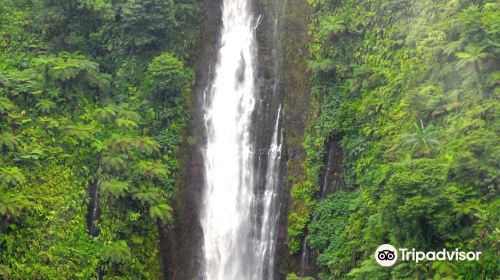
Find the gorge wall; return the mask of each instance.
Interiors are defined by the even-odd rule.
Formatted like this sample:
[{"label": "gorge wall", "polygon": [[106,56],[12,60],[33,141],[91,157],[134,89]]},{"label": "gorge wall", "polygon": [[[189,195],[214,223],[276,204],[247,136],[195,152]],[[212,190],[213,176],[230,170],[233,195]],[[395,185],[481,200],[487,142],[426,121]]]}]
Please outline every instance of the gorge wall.
[{"label": "gorge wall", "polygon": [[[303,174],[302,160],[306,157],[302,146],[309,102],[309,92],[307,81],[308,6],[305,0],[270,0],[254,0],[253,7],[256,17],[261,17],[256,33],[258,43],[257,86],[257,101],[254,114],[254,124],[252,128],[256,152],[255,168],[258,175],[257,188],[263,188],[266,169],[267,148],[270,144],[277,115],[281,108],[282,114],[280,124],[283,137],[283,145],[279,176],[281,181],[278,196],[279,217],[277,229],[276,261],[274,274],[276,279],[285,279],[287,272],[293,262],[287,252],[287,215],[289,208],[289,193],[291,187]],[[204,184],[202,148],[206,142],[203,125],[202,98],[204,93],[213,77],[219,46],[222,1],[202,1],[202,15],[201,34],[197,54],[192,63],[196,73],[196,81],[191,100],[191,120],[186,133],[195,143],[185,143],[181,149],[182,161],[182,168],[174,213],[175,224],[169,228],[160,228],[160,241],[162,265],[167,279],[200,279],[203,265],[203,235],[199,215]]]}]

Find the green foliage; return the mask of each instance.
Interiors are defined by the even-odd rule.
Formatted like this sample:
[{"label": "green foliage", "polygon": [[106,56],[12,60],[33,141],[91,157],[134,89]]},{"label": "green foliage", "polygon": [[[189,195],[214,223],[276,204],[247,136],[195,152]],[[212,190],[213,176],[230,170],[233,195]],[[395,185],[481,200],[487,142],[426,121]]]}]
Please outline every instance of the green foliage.
[{"label": "green foliage", "polygon": [[168,117],[171,113],[170,112],[169,105],[177,104],[183,100],[184,96],[194,84],[194,74],[190,69],[186,69],[181,61],[169,53],[165,53],[154,58],[150,64],[149,64],[144,85],[145,91],[148,94],[147,97],[150,101],[156,112],[156,118],[160,120],[160,116]]},{"label": "green foliage", "polygon": [[116,180],[117,179],[113,179],[111,180],[102,182],[99,186],[100,188],[100,192],[103,196],[108,197],[115,199],[117,199],[126,196],[126,192],[128,191],[130,186],[129,182]]},{"label": "green foliage", "polygon": [[165,167],[162,163],[158,161],[154,162],[150,161],[141,161],[136,164],[135,169],[137,173],[145,177],[146,179],[151,180],[156,179],[160,180],[168,175],[167,173],[167,169]]},{"label": "green foliage", "polygon": [[127,154],[122,154],[106,153],[102,156],[101,161],[101,163],[103,167],[104,170],[112,174],[117,173],[127,167],[127,162],[128,158]]},{"label": "green foliage", "polygon": [[123,8],[124,30],[128,37],[127,40],[131,47],[141,50],[148,48],[153,48],[157,49],[169,42],[175,29],[175,20],[174,13],[175,13],[173,1],[147,0],[127,0]]},{"label": "green foliage", "polygon": [[40,111],[44,113],[48,113],[53,109],[56,107],[56,103],[50,100],[46,99],[41,99],[36,105],[36,106]]},{"label": "green foliage", "polygon": [[102,252],[102,256],[103,260],[110,262],[114,264],[126,263],[130,260],[131,256],[131,252],[129,246],[128,246],[126,241],[122,240],[120,240],[112,243],[106,246]]},{"label": "green foliage", "polygon": [[292,191],[291,195],[293,201],[292,210],[289,214],[288,221],[288,247],[289,251],[293,253],[297,253],[300,249],[301,239],[305,230],[311,214],[311,209],[315,203],[313,199],[313,195],[315,191],[315,186],[310,182],[306,182],[292,186]]},{"label": "green foliage", "polygon": [[172,215],[172,209],[168,204],[162,203],[163,204],[159,204],[150,206],[149,211],[150,216],[154,219],[158,219],[167,224],[167,223],[171,222],[173,218]]},{"label": "green foliage", "polygon": [[0,96],[0,113],[4,114],[5,113],[6,113],[14,108],[14,103],[8,98],[4,96]]},{"label": "green foliage", "polygon": [[2,151],[4,155],[6,154],[8,150],[13,151],[17,150],[19,148],[20,144],[21,143],[19,138],[12,134],[7,132],[4,132],[0,134],[0,147],[2,147]]},{"label": "green foliage", "polygon": [[39,67],[42,72],[46,73],[47,77],[53,81],[62,82],[69,80],[75,79],[80,75],[85,75],[97,70],[98,64],[85,58],[86,57],[82,55],[77,53],[69,53],[63,52],[56,56],[43,56],[37,57],[34,61],[35,66]]},{"label": "green foliage", "polygon": [[0,189],[0,215],[7,217],[7,219],[16,218],[21,215],[22,211],[26,208],[30,206],[30,202],[22,195],[17,195],[10,193],[4,189]]},{"label": "green foliage", "polygon": [[[498,18],[500,6],[492,1],[349,1],[315,1],[308,1],[314,9],[310,27],[314,41],[310,47],[312,58],[310,64],[313,96],[312,121],[304,146],[308,156],[305,165],[311,192],[295,196],[292,188],[292,206],[288,231],[292,254],[298,252],[297,245],[306,231],[308,243],[316,253],[321,279],[494,279],[499,273],[498,262],[488,256],[498,254],[497,242],[492,241],[500,224],[493,208],[498,204],[498,132],[495,109],[498,105],[498,41]],[[389,269],[379,266],[372,257],[376,245],[390,243],[397,247],[416,248],[420,250],[432,250],[460,248],[482,251],[486,257],[477,262],[400,263]],[[325,167],[324,156],[328,139],[336,139],[343,150],[342,169],[335,172],[341,173],[346,187],[318,203],[310,203],[318,195],[319,183]]]},{"label": "green foliage", "polygon": [[26,178],[23,173],[21,169],[17,167],[1,167],[0,170],[0,181],[2,185],[13,186],[18,186],[23,184],[26,183]]},{"label": "green foliage", "polygon": [[352,193],[338,192],[329,196],[315,207],[312,216],[310,224],[308,226],[308,233],[307,240],[312,249],[317,250],[321,252],[316,259],[319,266],[331,268],[331,275],[338,277],[345,273],[352,258],[344,254],[344,248],[349,239],[346,231],[351,214],[357,210],[360,205],[359,193]]},{"label": "green foliage", "polygon": [[401,147],[411,147],[411,152],[414,154],[419,152],[427,155],[431,154],[431,148],[440,144],[440,142],[436,139],[439,135],[439,132],[434,130],[434,125],[429,125],[426,127],[424,127],[423,123],[420,119],[420,125],[416,123],[413,124],[415,132],[410,134],[403,134],[401,137],[402,142]]},{"label": "green foliage", "polygon": [[292,274],[288,274],[286,279],[289,280],[314,280],[314,278],[310,277],[300,277],[293,273]]},{"label": "green foliage", "polygon": [[118,279],[161,279],[157,225],[167,225],[173,221],[170,203],[176,187],[176,174],[179,166],[178,148],[183,142],[184,129],[187,122],[187,102],[193,83],[193,73],[177,58],[188,59],[195,43],[198,2],[189,0],[173,1],[148,0],[128,1],[86,0],[55,1],[51,0],[19,1],[6,0],[0,6],[0,172],[0,279],[94,279],[99,277]]},{"label": "green foliage", "polygon": [[132,197],[137,200],[143,205],[152,205],[157,203],[161,201],[162,199],[163,194],[159,188],[149,185],[143,185],[138,188],[132,190]]}]

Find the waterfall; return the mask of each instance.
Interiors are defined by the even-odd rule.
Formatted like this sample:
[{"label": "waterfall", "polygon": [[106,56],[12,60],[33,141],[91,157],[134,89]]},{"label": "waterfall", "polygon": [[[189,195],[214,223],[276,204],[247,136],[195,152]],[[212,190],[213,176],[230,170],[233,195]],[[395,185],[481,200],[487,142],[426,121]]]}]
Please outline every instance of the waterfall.
[{"label": "waterfall", "polygon": [[99,231],[95,224],[99,216],[99,190],[100,182],[99,178],[97,178],[90,182],[87,190],[89,197],[89,202],[87,206],[87,230],[90,235],[95,236],[99,235]]},{"label": "waterfall", "polygon": [[264,209],[256,214],[261,214],[262,219],[259,238],[257,240],[257,252],[258,262],[256,274],[264,277],[259,279],[274,279],[274,262],[276,243],[276,227],[278,223],[279,213],[279,208],[277,204],[277,200],[279,184],[279,165],[281,160],[282,136],[279,126],[279,122],[281,110],[281,106],[279,106],[270,147],[267,155],[268,157],[266,175],[266,183],[263,196],[261,206]]},{"label": "waterfall", "polygon": [[270,146],[267,152],[267,164],[263,191],[259,191],[258,174],[255,169],[256,155],[255,140],[252,136],[253,116],[256,106],[256,81],[255,72],[257,60],[256,28],[260,19],[252,15],[251,0],[223,0],[221,43],[213,80],[211,84],[204,93],[204,116],[207,143],[203,151],[205,179],[205,186],[201,208],[201,223],[203,231],[203,247],[204,257],[203,278],[209,280],[251,280],[274,279],[274,255],[276,243],[276,224],[279,213],[276,201],[279,184],[279,164],[281,156],[282,137],[279,127],[281,108],[277,112]]}]

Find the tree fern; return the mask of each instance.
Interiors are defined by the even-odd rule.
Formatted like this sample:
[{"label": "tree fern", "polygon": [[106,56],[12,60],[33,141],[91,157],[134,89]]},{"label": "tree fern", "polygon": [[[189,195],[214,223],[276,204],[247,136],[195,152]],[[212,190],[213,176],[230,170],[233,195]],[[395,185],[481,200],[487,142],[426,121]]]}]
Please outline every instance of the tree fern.
[{"label": "tree fern", "polygon": [[136,148],[140,151],[144,153],[150,154],[159,150],[159,144],[153,139],[149,137],[138,137],[136,138],[135,138],[133,143],[135,147]]},{"label": "tree fern", "polygon": [[7,217],[8,219],[12,217],[14,218],[19,217],[24,209],[30,206],[30,202],[22,195],[16,195],[9,193],[4,190],[0,189],[0,215]]},{"label": "tree fern", "polygon": [[106,107],[97,108],[94,112],[94,117],[100,121],[105,122],[110,122],[116,115],[116,108],[112,106],[104,106]]},{"label": "tree fern", "polygon": [[132,189],[132,195],[133,199],[137,200],[143,205],[152,205],[158,203],[162,200],[164,196],[162,191],[159,188],[152,185],[142,185],[137,188]]},{"label": "tree fern", "polygon": [[110,150],[120,151],[125,152],[129,151],[134,145],[134,139],[128,136],[119,134],[112,134],[111,136],[106,139],[105,144]]},{"label": "tree fern", "polygon": [[2,167],[4,168],[0,168],[0,182],[7,185],[11,186],[15,186],[20,185],[26,183],[26,179],[20,168],[16,167]]},{"label": "tree fern", "polygon": [[0,113],[3,114],[13,109],[14,108],[14,104],[9,98],[2,96],[0,96]]},{"label": "tree fern", "polygon": [[36,104],[36,108],[40,110],[41,112],[45,113],[49,113],[52,109],[56,107],[56,103],[50,100],[46,99],[42,99]]},{"label": "tree fern", "polygon": [[104,170],[110,172],[115,173],[120,171],[126,168],[127,167],[127,163],[128,157],[126,154],[117,154],[111,153],[107,152],[109,153],[105,153],[101,159],[101,166],[102,164]]},{"label": "tree fern", "polygon": [[132,255],[129,247],[126,241],[120,240],[122,241],[113,242],[107,245],[104,249],[102,253],[102,258],[105,260],[115,264],[118,264],[126,262],[130,260]]},{"label": "tree fern", "polygon": [[119,128],[129,130],[127,129],[132,129],[138,127],[138,123],[135,121],[130,119],[122,118],[117,118],[116,120],[116,124]]},{"label": "tree fern", "polygon": [[135,167],[136,172],[150,180],[154,178],[161,179],[166,177],[167,175],[167,170],[164,165],[164,164],[159,161],[147,161],[143,160],[136,164]]},{"label": "tree fern", "polygon": [[156,204],[149,207],[149,214],[151,218],[160,220],[164,223],[170,223],[172,220],[172,209],[168,204],[164,203],[158,203],[160,204]]},{"label": "tree fern", "polygon": [[69,125],[65,127],[65,130],[68,135],[71,135],[81,140],[85,140],[90,139],[93,135],[94,127],[90,125],[82,124],[78,124],[76,125]]},{"label": "tree fern", "polygon": [[0,134],[0,147],[2,148],[2,152],[5,156],[8,150],[14,151],[15,150],[19,147],[21,142],[20,142],[19,138],[12,134],[7,132],[4,132]]},{"label": "tree fern", "polygon": [[469,69],[475,72],[480,72],[480,67],[484,60],[485,60],[491,55],[485,51],[486,47],[483,46],[470,45],[466,47],[464,52],[460,52],[456,53],[456,56],[459,60],[456,65],[456,69]]},{"label": "tree fern", "polygon": [[99,187],[102,195],[106,197],[109,197],[115,199],[125,197],[127,192],[129,189],[130,183],[125,181],[121,181],[116,179],[110,179],[112,180],[102,182]]}]

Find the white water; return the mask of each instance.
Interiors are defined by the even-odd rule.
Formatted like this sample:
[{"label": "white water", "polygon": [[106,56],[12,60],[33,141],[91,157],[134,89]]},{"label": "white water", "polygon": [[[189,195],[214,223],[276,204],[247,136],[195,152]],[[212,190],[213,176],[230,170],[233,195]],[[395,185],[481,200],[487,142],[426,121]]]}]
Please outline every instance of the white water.
[{"label": "white water", "polygon": [[279,106],[270,147],[268,153],[268,157],[266,175],[266,184],[261,204],[263,208],[261,215],[262,223],[259,236],[256,243],[257,247],[258,259],[256,275],[262,275],[262,279],[274,279],[274,260],[276,244],[276,227],[278,223],[279,213],[279,207],[277,199],[279,185],[280,181],[279,178],[282,144],[282,136],[279,129],[279,121],[281,110],[281,106]]},{"label": "white water", "polygon": [[[275,231],[276,207],[275,202],[277,182],[281,144],[278,134],[279,112],[269,153],[264,196],[259,198],[255,191],[256,173],[254,169],[254,144],[251,139],[252,116],[255,106],[255,75],[257,46],[255,36],[255,29],[258,21],[252,14],[249,0],[223,0],[223,27],[221,33],[221,47],[219,51],[214,80],[205,94],[205,115],[207,142],[204,152],[205,189],[201,217],[204,240],[204,253],[205,259],[204,278],[208,280],[251,280],[272,279],[272,266],[274,262],[274,249],[276,241]],[[261,228],[256,230],[256,224],[260,224]]]}]

